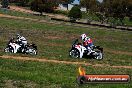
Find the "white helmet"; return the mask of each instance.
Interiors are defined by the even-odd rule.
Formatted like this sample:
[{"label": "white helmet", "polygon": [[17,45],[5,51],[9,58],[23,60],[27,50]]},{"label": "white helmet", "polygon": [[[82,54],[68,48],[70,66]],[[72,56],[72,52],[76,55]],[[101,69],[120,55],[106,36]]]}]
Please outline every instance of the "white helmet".
[{"label": "white helmet", "polygon": [[21,37],[20,34],[15,35],[17,36],[17,40],[18,39]]},{"label": "white helmet", "polygon": [[81,37],[82,41],[86,38],[86,34],[82,34]]}]

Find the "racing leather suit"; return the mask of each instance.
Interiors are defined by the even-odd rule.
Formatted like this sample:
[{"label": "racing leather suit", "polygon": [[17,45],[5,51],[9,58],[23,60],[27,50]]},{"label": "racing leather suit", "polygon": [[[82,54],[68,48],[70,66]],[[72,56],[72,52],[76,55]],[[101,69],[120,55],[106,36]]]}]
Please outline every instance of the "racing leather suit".
[{"label": "racing leather suit", "polygon": [[27,41],[25,37],[22,36],[16,40],[21,44],[25,46],[26,44],[27,46]]},{"label": "racing leather suit", "polygon": [[94,46],[91,38],[87,37],[86,36],[83,42],[83,46],[88,50],[88,56],[92,51],[92,47]]}]

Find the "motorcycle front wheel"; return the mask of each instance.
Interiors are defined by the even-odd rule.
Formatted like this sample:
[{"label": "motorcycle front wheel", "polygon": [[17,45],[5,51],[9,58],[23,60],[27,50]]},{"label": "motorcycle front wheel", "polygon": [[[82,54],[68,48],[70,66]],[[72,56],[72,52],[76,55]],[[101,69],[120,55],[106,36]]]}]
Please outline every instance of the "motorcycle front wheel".
[{"label": "motorcycle front wheel", "polygon": [[28,54],[33,55],[37,55],[37,50],[33,48],[29,48],[28,50]]},{"label": "motorcycle front wheel", "polygon": [[69,53],[69,55],[73,58],[79,58],[80,56],[80,54],[78,50],[76,49],[72,49]]}]

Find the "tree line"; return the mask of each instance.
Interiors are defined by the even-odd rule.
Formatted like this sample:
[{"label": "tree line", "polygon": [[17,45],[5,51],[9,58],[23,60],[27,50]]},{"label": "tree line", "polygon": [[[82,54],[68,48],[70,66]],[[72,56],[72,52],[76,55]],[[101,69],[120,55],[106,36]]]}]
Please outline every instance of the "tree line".
[{"label": "tree line", "polygon": [[[95,14],[99,19],[101,23],[105,22],[109,22],[110,18],[111,19],[119,20],[121,23],[121,25],[124,25],[123,20],[126,18],[124,17],[128,17],[131,22],[132,20],[132,0],[104,0],[101,2],[100,2],[97,0],[80,0],[80,5],[77,7],[81,8],[79,7],[84,7],[86,8],[86,12],[89,13]],[[52,13],[57,6],[61,3],[67,5],[67,9],[68,8],[68,4],[74,1],[75,0],[2,0],[1,4],[2,4],[3,8],[4,7],[8,6],[5,4],[4,6],[4,3],[10,2],[10,3],[14,2],[12,3],[17,3],[21,6],[28,6],[32,9],[31,10],[39,12],[42,14],[44,12]],[[74,13],[76,12],[72,10],[71,15],[73,11]],[[81,12],[78,10],[75,11],[79,11],[76,13],[80,12],[79,13]],[[80,19],[82,16],[79,17]],[[79,18],[77,17],[75,17],[75,18]],[[73,16],[75,16],[74,14]]]},{"label": "tree line", "polygon": [[109,19],[115,19],[120,21],[122,26],[124,24],[123,21],[125,17],[129,17],[129,18],[132,22],[132,0],[102,0],[104,1],[100,3],[99,1],[95,0],[81,0],[81,6],[86,7],[87,12],[95,13],[100,19],[100,20],[103,24],[104,21],[108,22]]}]

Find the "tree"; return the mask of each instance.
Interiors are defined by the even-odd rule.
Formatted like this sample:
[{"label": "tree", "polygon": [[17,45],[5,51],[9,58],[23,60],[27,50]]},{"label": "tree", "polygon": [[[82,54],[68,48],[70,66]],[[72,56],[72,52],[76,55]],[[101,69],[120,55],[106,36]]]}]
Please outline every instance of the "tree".
[{"label": "tree", "polygon": [[41,13],[42,16],[42,12],[48,12],[49,13],[54,11],[54,7],[58,6],[56,5],[58,4],[54,2],[57,0],[33,0],[31,3],[31,10],[36,11]]},{"label": "tree", "polygon": [[20,6],[27,6],[29,1],[30,0],[22,0],[18,2]]},{"label": "tree", "polygon": [[29,6],[31,4],[28,4],[34,0],[9,0],[9,3],[13,3],[19,6],[24,6],[22,7],[26,6]]},{"label": "tree", "polygon": [[69,16],[71,20],[71,21],[75,21],[79,18],[82,18],[82,13],[79,7],[75,5],[73,8],[72,6],[72,8],[69,12],[68,18]]},{"label": "tree", "polygon": [[127,4],[127,8],[126,11],[127,9],[126,13],[127,15],[130,19],[131,22],[132,20],[132,0],[126,0]]},{"label": "tree", "polygon": [[42,16],[42,13],[44,10],[43,6],[44,7],[43,1],[42,3],[42,0],[33,0],[31,3],[31,8],[30,9],[34,11],[40,12]]},{"label": "tree", "polygon": [[88,13],[88,11],[96,11],[97,7],[97,2],[98,4],[97,0],[81,0],[81,6],[85,7]]},{"label": "tree", "polygon": [[9,2],[8,0],[2,0],[1,4],[2,6],[2,8],[8,8]]},{"label": "tree", "polygon": [[122,26],[124,24],[123,21],[126,16],[131,14],[130,10],[131,11],[130,9],[131,7],[130,8],[128,7],[132,5],[132,4],[130,5],[130,2],[132,2],[131,0],[117,0],[119,1],[115,0],[103,0],[103,2],[101,6],[100,12],[103,13],[106,18],[110,18],[109,17],[116,19],[114,20],[119,20]]}]

